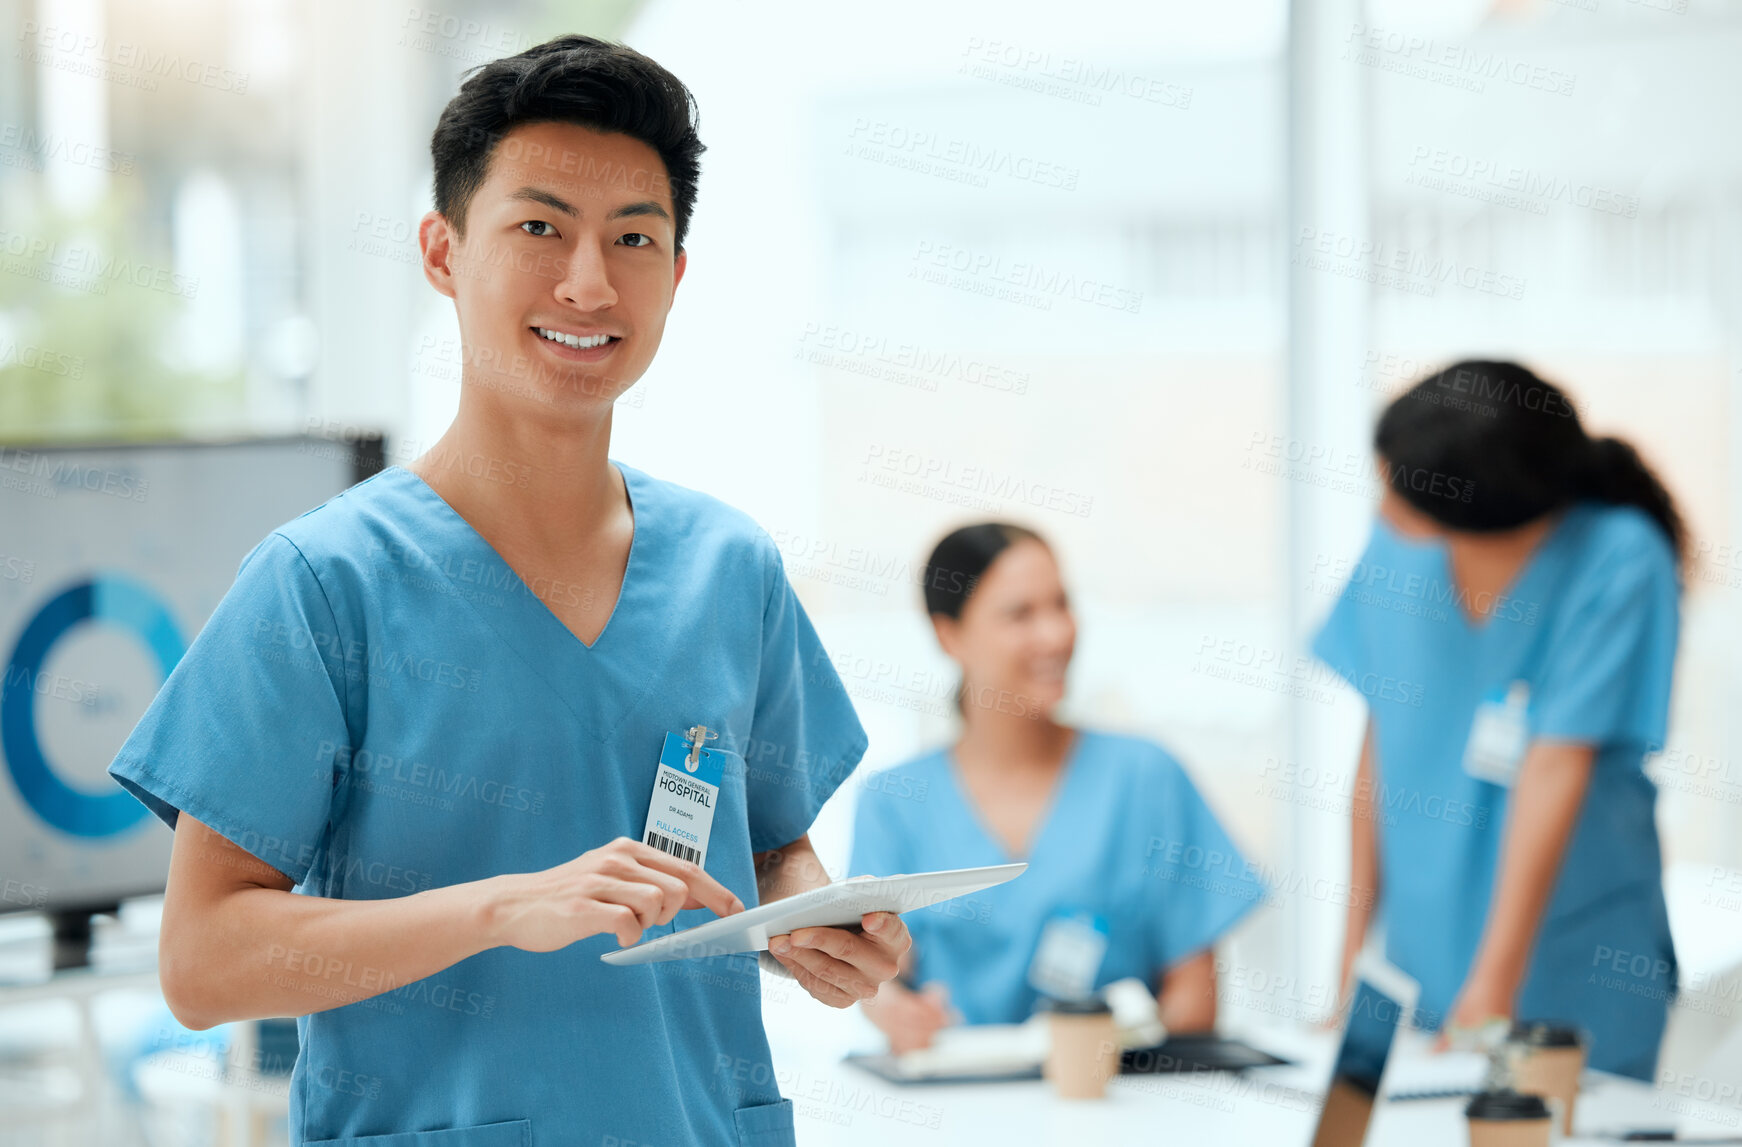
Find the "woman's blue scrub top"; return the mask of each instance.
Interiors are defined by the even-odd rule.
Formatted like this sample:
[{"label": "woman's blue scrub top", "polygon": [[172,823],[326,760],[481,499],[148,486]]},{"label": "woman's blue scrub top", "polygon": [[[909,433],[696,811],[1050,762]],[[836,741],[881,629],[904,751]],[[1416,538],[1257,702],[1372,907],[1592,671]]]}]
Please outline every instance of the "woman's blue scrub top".
[{"label": "woman's blue scrub top", "polygon": [[1015,1023],[1028,1018],[1040,996],[1027,978],[1043,929],[1057,913],[1099,917],[1109,929],[1095,988],[1135,975],[1155,990],[1160,973],[1207,947],[1268,893],[1260,875],[1235,846],[1178,762],[1159,746],[1144,739],[1080,729],[1047,812],[1034,830],[1027,857],[1012,857],[989,831],[958,781],[951,754],[942,749],[866,778],[857,806],[851,873],[878,875],[999,864],[1026,859],[1030,867],[1015,881],[903,915],[913,938],[914,982],[941,981],[965,1023]]},{"label": "woman's blue scrub top", "polygon": [[[704,867],[748,906],[758,902],[751,855],[795,841],[861,757],[868,740],[766,533],[722,502],[620,465],[633,509],[633,539],[620,597],[596,643],[586,647],[445,501],[411,471],[393,466],[273,532],[242,563],[236,581],[153,702],[108,771],[172,828],[184,810],[295,881],[299,894],[344,899],[383,899],[504,874],[550,869],[621,836],[641,839],[664,737],[704,724],[728,756]],[[792,1144],[793,1106],[779,1096],[761,1018],[758,962],[740,955],[616,968],[599,960],[618,943],[605,933],[544,954],[499,946],[370,999],[302,1016],[288,1109],[291,1143],[497,1147],[589,1142]],[[286,970],[369,986],[366,972],[285,951]],[[697,908],[645,933],[648,938],[714,918]]]},{"label": "woman's blue scrub top", "polygon": [[1652,518],[1633,508],[1584,501],[1568,509],[1482,624],[1470,622],[1442,544],[1404,538],[1381,519],[1314,644],[1314,653],[1367,696],[1376,743],[1375,817],[1381,868],[1381,905],[1388,957],[1421,982],[1420,1009],[1433,1027],[1443,1020],[1470,969],[1486,921],[1505,827],[1509,789],[1465,772],[1464,756],[1479,703],[1503,696],[1515,680],[1528,683],[1527,737],[1588,744],[1596,750],[1589,788],[1541,926],[1516,1009],[1520,1018],[1572,1020],[1590,1031],[1592,1067],[1649,1079],[1676,982],[1654,815],[1656,788],[1643,773],[1644,756],[1664,745],[1679,621],[1679,592],[1674,551]]}]

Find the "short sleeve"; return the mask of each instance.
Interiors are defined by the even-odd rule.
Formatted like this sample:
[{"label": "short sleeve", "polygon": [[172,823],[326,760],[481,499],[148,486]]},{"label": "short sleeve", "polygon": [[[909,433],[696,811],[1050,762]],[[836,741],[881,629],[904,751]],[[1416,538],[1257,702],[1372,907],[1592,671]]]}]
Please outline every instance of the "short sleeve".
[{"label": "short sleeve", "polygon": [[1340,593],[1329,614],[1313,639],[1311,650],[1314,656],[1353,686],[1357,685],[1362,673],[1360,656],[1362,647],[1358,628],[1357,607],[1352,597]]},{"label": "short sleeve", "polygon": [[1154,965],[1165,970],[1207,948],[1268,894],[1268,889],[1230,837],[1181,766],[1169,756],[1163,760],[1157,789],[1147,799],[1153,818],[1149,863],[1162,893],[1148,920],[1150,945]]},{"label": "short sleeve", "polygon": [[350,745],[344,698],[343,650],[337,622],[323,589],[301,551],[285,536],[273,533],[242,561],[236,580],[155,697],[111,764],[109,774],[173,830],[182,810],[302,885],[323,843],[331,809],[336,765]]},{"label": "short sleeve", "polygon": [[[1345,578],[1341,583],[1332,583],[1315,574],[1316,589],[1335,594],[1332,607],[1313,639],[1310,650],[1314,656],[1356,688],[1364,672],[1364,644],[1361,625],[1363,606],[1355,594],[1349,592],[1349,579]],[[1374,550],[1382,542],[1375,527],[1375,532],[1355,567],[1356,571],[1369,569],[1375,559]]]},{"label": "short sleeve", "polygon": [[1679,592],[1673,555],[1665,541],[1653,534],[1614,560],[1593,565],[1569,591],[1572,598],[1556,624],[1533,698],[1532,733],[1538,737],[1600,745],[1625,742],[1660,749],[1666,740],[1672,675],[1679,630]]},{"label": "short sleeve", "polygon": [[866,787],[861,791],[856,811],[848,875],[894,875],[912,870],[901,821],[892,807],[893,801],[874,788]]},{"label": "short sleeve", "polygon": [[761,852],[783,846],[806,834],[823,804],[861,760],[869,743],[845,687],[784,572],[777,547],[764,538],[773,576],[763,612],[761,657],[755,707],[747,749],[747,805],[752,850]]}]

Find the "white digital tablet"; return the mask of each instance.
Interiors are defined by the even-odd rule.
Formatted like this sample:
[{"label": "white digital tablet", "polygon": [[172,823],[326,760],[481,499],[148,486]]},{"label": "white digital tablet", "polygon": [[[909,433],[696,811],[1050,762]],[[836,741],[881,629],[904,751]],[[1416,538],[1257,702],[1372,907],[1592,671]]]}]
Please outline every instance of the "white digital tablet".
[{"label": "white digital tablet", "polygon": [[859,926],[863,914],[874,912],[905,913],[1014,880],[1027,868],[1026,862],[925,873],[853,877],[601,955],[606,963],[625,965],[763,951],[771,938],[799,928]]}]

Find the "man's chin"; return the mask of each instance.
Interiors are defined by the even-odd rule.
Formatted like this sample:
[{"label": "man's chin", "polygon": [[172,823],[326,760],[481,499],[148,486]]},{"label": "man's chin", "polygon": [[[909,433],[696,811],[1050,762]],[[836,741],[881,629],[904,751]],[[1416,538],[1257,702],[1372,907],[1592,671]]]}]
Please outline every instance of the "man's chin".
[{"label": "man's chin", "polygon": [[1060,682],[1033,683],[1017,693],[1017,699],[1028,716],[1036,718],[1050,716],[1056,708],[1064,699],[1065,689]]},{"label": "man's chin", "polygon": [[469,383],[505,400],[529,401],[546,407],[577,410],[610,405],[634,386],[635,382],[592,371],[541,371],[536,378],[520,374],[492,375],[474,374],[467,379]]}]

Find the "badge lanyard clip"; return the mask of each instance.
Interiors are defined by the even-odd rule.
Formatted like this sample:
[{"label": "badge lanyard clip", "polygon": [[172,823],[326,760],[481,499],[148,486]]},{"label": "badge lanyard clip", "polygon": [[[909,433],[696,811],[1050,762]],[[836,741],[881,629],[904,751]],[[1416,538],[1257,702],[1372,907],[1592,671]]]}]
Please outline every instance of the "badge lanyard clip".
[{"label": "badge lanyard clip", "polygon": [[706,726],[698,725],[689,728],[685,733],[691,745],[685,763],[687,771],[694,772],[698,768],[700,752],[706,741],[718,739],[718,733],[708,730]]}]

